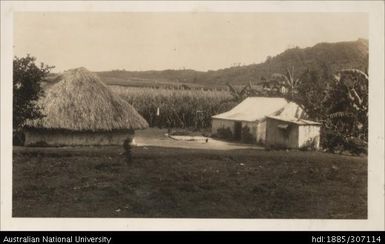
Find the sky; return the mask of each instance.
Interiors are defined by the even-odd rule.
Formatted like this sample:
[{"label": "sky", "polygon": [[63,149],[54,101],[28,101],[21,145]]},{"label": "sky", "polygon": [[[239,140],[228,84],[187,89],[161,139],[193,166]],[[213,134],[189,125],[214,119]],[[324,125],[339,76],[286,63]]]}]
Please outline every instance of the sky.
[{"label": "sky", "polygon": [[353,41],[362,38],[368,39],[368,19],[366,14],[362,13],[216,13],[202,12],[180,13],[117,13],[75,12],[71,13],[33,12],[19,12],[14,15],[14,55],[20,57],[29,54],[37,58],[37,62],[42,62],[57,67],[52,71],[59,72],[78,67],[84,67],[93,71],[103,71],[121,69],[134,71],[176,69],[193,69],[202,71],[222,69],[236,65],[244,65],[264,62],[267,56],[274,56],[289,48],[297,46],[302,48],[309,47],[321,42]]}]

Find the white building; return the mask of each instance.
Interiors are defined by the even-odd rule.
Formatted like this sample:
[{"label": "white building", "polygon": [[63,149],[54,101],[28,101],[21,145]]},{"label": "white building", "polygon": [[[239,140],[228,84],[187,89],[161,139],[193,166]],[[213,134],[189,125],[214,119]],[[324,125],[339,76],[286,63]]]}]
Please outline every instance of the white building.
[{"label": "white building", "polygon": [[278,116],[267,116],[266,125],[266,141],[265,143],[267,147],[286,148],[304,148],[308,147],[314,149],[319,149],[320,141],[320,129],[321,125],[320,123],[303,119],[289,118],[285,118]]},{"label": "white building", "polygon": [[253,137],[256,143],[265,144],[266,138],[266,122],[267,116],[279,116],[283,118],[289,118],[304,119],[306,116],[301,107],[296,103],[287,101],[285,98],[259,97],[250,97],[247,98],[235,107],[229,111],[224,113],[212,116],[212,134],[217,134],[219,128],[229,128],[233,135],[234,139],[241,139],[241,135],[242,127],[248,126]]}]

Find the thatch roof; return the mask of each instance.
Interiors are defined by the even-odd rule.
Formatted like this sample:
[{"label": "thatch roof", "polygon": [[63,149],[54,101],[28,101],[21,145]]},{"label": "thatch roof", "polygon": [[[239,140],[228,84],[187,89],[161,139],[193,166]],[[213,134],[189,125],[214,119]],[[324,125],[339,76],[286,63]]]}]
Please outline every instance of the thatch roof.
[{"label": "thatch roof", "polygon": [[26,122],[25,127],[48,129],[65,129],[79,131],[105,131],[131,129],[142,129],[148,127],[147,121],[128,103],[112,92],[100,79],[97,75],[84,68],[79,68],[65,71],[61,77],[61,81],[52,86],[39,101],[39,104],[42,108],[42,112],[45,116],[44,118]]}]

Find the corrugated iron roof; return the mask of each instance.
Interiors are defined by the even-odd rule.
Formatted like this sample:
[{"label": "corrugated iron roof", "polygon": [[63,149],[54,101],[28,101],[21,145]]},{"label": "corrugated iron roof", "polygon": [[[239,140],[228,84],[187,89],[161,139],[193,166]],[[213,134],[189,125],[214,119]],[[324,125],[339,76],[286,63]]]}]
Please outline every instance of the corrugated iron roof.
[{"label": "corrugated iron roof", "polygon": [[246,121],[251,122],[264,120],[268,116],[274,116],[279,115],[283,117],[292,118],[302,118],[305,116],[304,112],[296,103],[290,102],[283,98],[259,97],[249,97],[229,111],[224,113],[212,116],[212,118],[219,119],[233,120],[240,121]]},{"label": "corrugated iron roof", "polygon": [[313,121],[303,119],[293,118],[287,118],[279,116],[265,116],[268,118],[273,119],[290,123],[293,123],[299,125],[321,125],[321,123]]}]

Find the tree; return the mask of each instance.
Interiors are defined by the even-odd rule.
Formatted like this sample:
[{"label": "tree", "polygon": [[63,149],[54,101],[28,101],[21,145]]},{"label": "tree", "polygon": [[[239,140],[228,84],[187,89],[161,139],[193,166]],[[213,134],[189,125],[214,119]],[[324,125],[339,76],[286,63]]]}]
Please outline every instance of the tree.
[{"label": "tree", "polygon": [[322,123],[321,138],[322,147],[330,151],[342,151],[347,150],[353,153],[358,153],[366,151],[368,136],[368,78],[367,74],[359,70],[355,69],[342,70],[333,75],[330,68],[324,65],[319,69],[307,70],[301,77],[296,89],[297,91],[291,99],[303,107],[310,119],[318,121]]},{"label": "tree", "polygon": [[322,104],[325,97],[327,84],[331,77],[327,69],[322,70],[324,71],[317,70],[313,70],[307,69],[301,76],[301,81],[296,88],[297,92],[293,96],[291,99],[302,107],[310,118],[317,121],[322,121],[325,116],[325,108]]},{"label": "tree", "polygon": [[359,70],[355,69],[345,69],[337,73],[335,78],[339,84],[343,85],[346,89],[348,99],[351,103],[352,108],[357,112],[367,117],[368,109],[368,81],[369,79],[367,74]]},{"label": "tree", "polygon": [[339,135],[340,139],[343,149],[348,150],[354,153],[365,151],[367,150],[368,134],[368,75],[361,71],[356,69],[346,69],[337,73],[334,80],[329,85],[327,95],[324,100],[323,105],[326,109],[325,127],[331,130],[334,134]]},{"label": "tree", "polygon": [[27,120],[40,118],[44,115],[41,112],[40,108],[37,104],[39,97],[43,95],[43,90],[40,83],[45,79],[49,72],[53,67],[45,65],[42,62],[39,67],[35,64],[36,58],[28,55],[22,58],[14,57],[13,64],[13,124],[14,132],[18,132],[25,122]]}]

